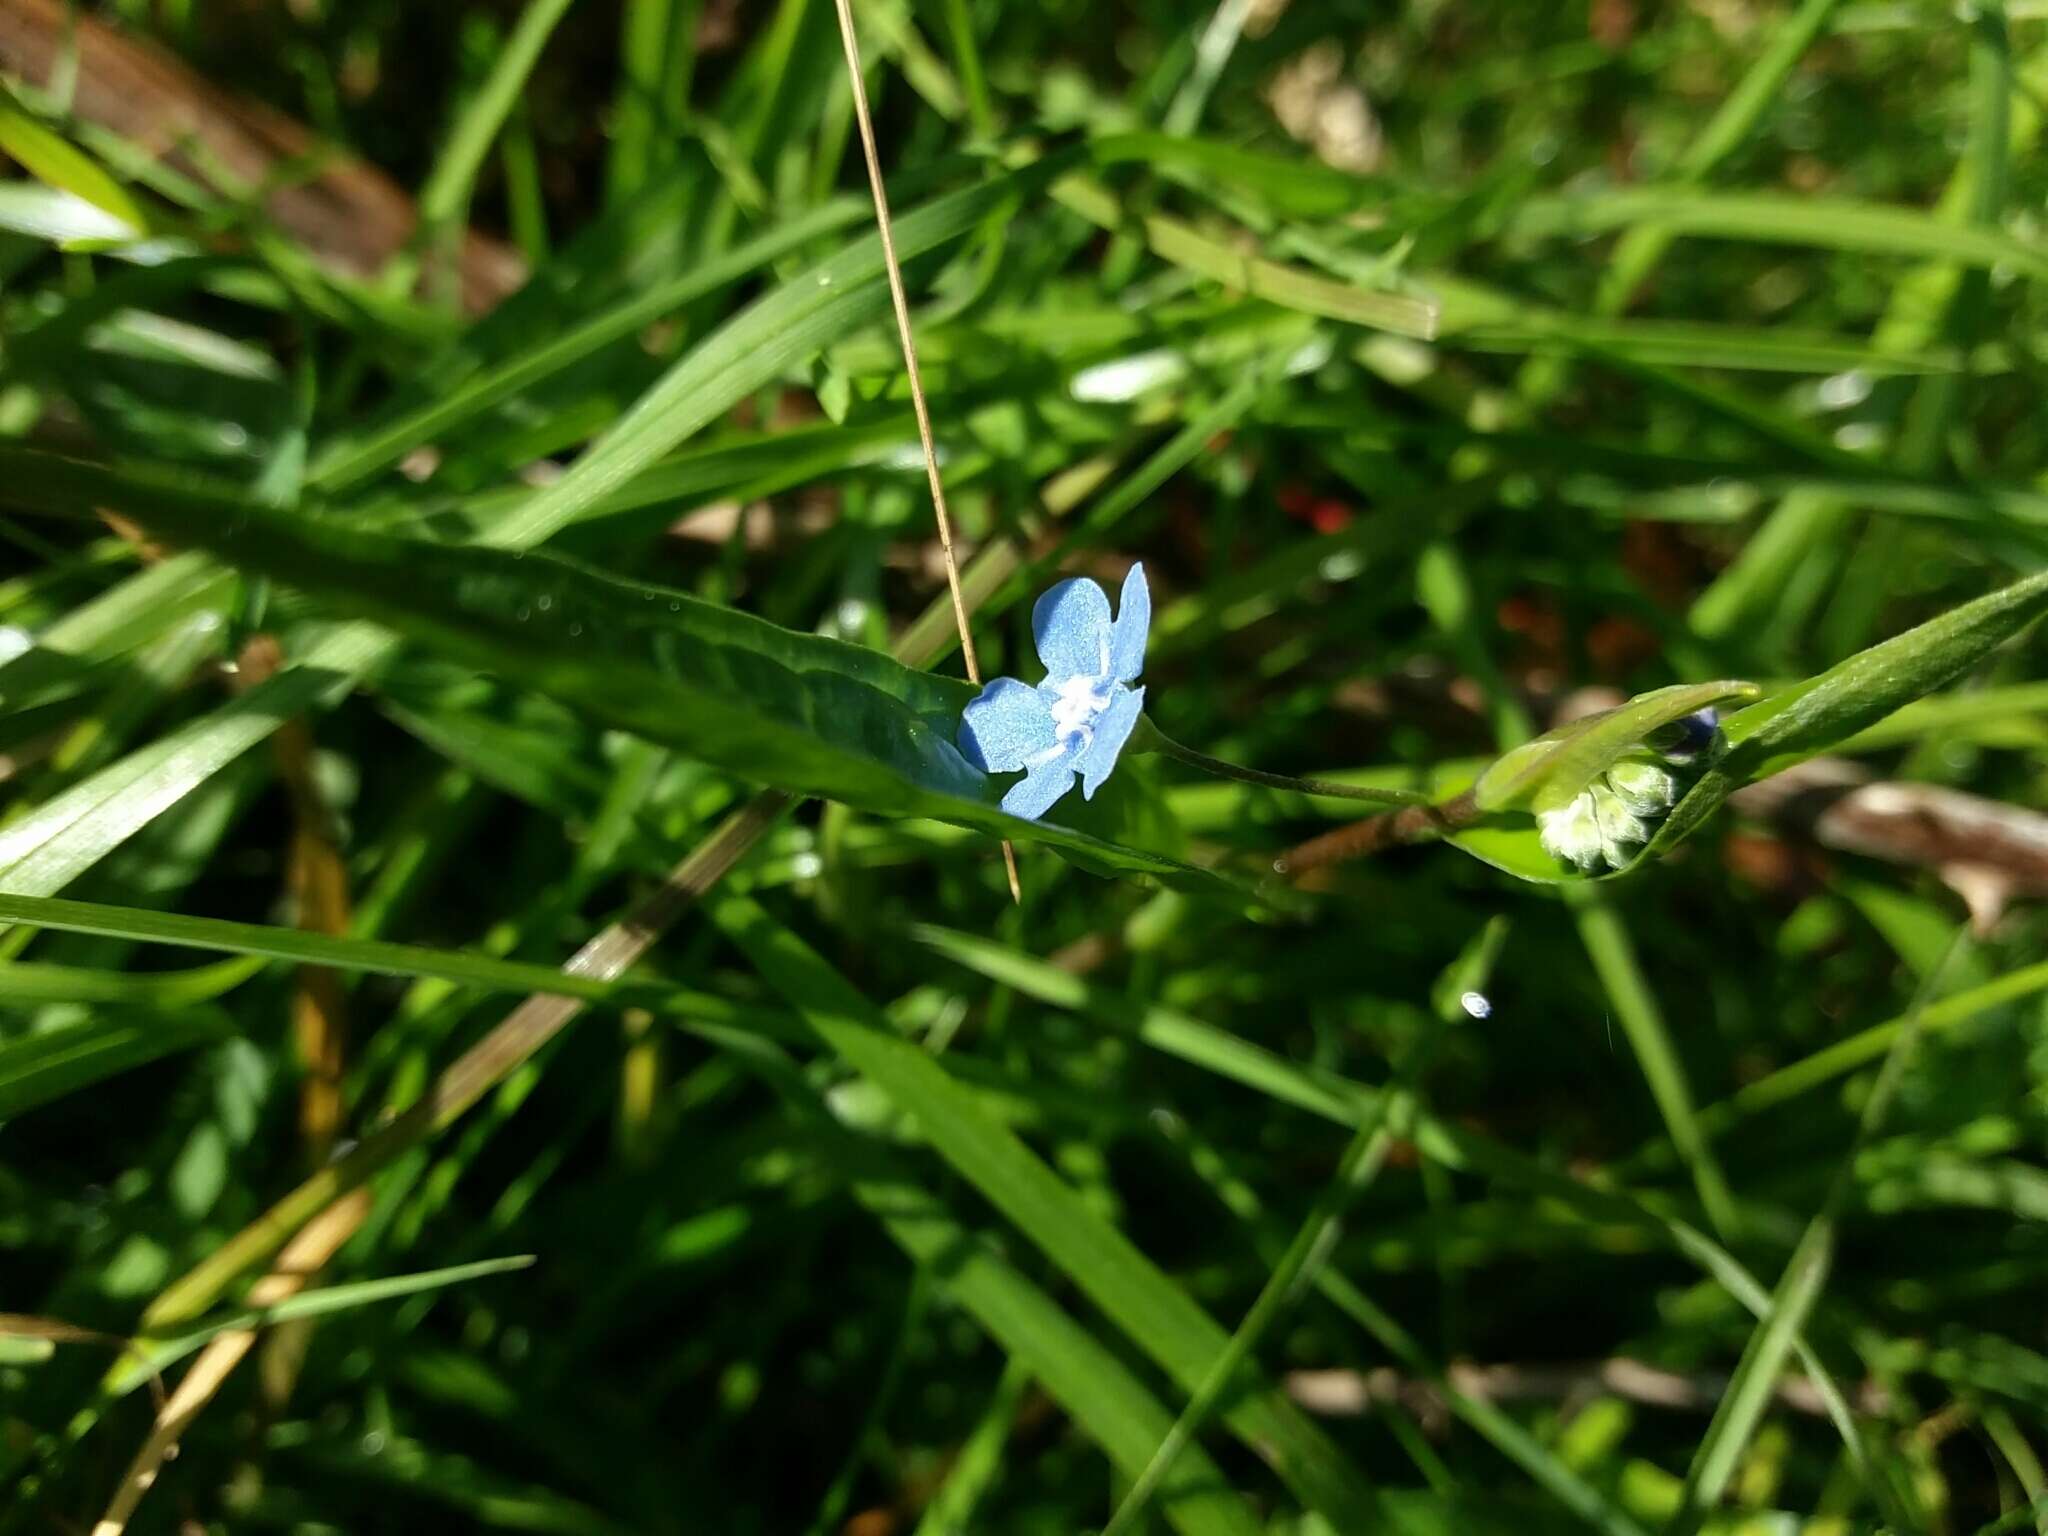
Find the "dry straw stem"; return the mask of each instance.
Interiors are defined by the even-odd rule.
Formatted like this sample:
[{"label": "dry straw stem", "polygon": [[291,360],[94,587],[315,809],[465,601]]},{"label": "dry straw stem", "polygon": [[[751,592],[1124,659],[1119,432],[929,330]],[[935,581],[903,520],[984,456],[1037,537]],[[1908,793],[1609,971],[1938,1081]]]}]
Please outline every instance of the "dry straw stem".
[{"label": "dry straw stem", "polygon": [[[371,1208],[367,1180],[395,1155],[451,1123],[584,1010],[586,1000],[544,994],[530,997],[439,1076],[425,1097],[343,1156],[325,1166],[160,1295],[144,1314],[145,1331],[166,1329],[200,1314],[237,1275],[283,1245],[279,1263],[249,1294],[252,1306],[271,1306],[302,1289],[362,1223]],[[624,973],[658,937],[741,857],[790,804],[790,797],[773,790],[759,794],[730,816],[632,914],[593,937],[563,968],[573,974],[609,981]],[[92,1536],[119,1536],[181,1435],[251,1349],[255,1331],[235,1331],[209,1343],[163,1409]]]},{"label": "dry straw stem", "polygon": [[[335,832],[335,819],[314,772],[314,739],[303,716],[284,721],[272,739],[273,752],[292,812],[288,883],[301,928],[334,937],[347,937],[351,925],[346,867]],[[304,1077],[301,1092],[301,1127],[311,1165],[324,1163],[340,1130],[343,1108],[341,1086],[347,1032],[345,995],[338,972],[329,967],[301,966],[290,1006]],[[283,670],[284,656],[274,636],[257,635],[244,646],[235,676],[237,692],[246,693]]]},{"label": "dry straw stem", "polygon": [[[156,1330],[189,1320],[210,1304],[233,1278],[262,1260],[330,1203],[358,1187],[396,1154],[450,1124],[585,1009],[585,999],[543,994],[528,998],[487,1035],[448,1067],[419,1102],[312,1176],[163,1293],[144,1314],[145,1329]],[[761,793],[724,820],[709,838],[676,866],[661,886],[623,921],[610,926],[583,946],[563,969],[572,975],[609,981],[624,973],[666,929],[741,857],[791,803],[788,795],[773,791]]]},{"label": "dry straw stem", "polygon": [[[93,1530],[93,1536],[120,1536],[182,1435],[249,1352],[258,1336],[255,1330],[233,1330],[212,1339],[183,1378],[169,1400],[160,1407],[149,1434]],[[359,1189],[348,1198],[334,1204],[305,1226],[284,1249],[274,1270],[250,1289],[249,1304],[258,1308],[273,1306],[302,1291],[357,1229],[370,1209],[369,1191]]]},{"label": "dry straw stem", "polygon": [[[890,214],[861,66],[850,0],[835,0],[836,9],[858,127],[872,194],[900,343],[911,393],[959,639],[969,680],[978,686],[981,678],[952,538],[950,518],[918,363],[906,292],[894,246]],[[1021,902],[1021,888],[1013,844],[1006,839],[1001,846],[1013,901]]]}]

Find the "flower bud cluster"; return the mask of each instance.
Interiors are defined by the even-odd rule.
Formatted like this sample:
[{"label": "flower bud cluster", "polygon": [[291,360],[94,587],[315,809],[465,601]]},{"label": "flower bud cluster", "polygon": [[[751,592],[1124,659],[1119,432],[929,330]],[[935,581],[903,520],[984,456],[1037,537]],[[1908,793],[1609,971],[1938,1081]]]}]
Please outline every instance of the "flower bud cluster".
[{"label": "flower bud cluster", "polygon": [[1618,759],[1565,806],[1537,814],[1539,837],[1546,852],[1588,876],[1626,867],[1640,852],[1687,789],[1724,745],[1714,710],[1707,710],[1680,720]]}]

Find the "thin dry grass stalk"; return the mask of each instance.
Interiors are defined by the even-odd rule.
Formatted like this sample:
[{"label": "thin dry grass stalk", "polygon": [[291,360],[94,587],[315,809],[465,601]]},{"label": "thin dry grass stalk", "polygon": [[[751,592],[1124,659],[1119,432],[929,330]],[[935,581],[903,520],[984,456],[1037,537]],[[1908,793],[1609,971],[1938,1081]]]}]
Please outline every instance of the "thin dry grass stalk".
[{"label": "thin dry grass stalk", "polygon": [[[93,1536],[120,1536],[184,1433],[254,1346],[258,1336],[256,1330],[235,1330],[218,1335],[205,1348],[157,1414],[150,1433],[93,1530]],[[273,1306],[302,1291],[360,1226],[372,1205],[368,1190],[358,1190],[320,1213],[285,1246],[274,1269],[250,1289],[249,1303],[257,1308]]]},{"label": "thin dry grass stalk", "polygon": [[[918,363],[906,292],[895,250],[890,214],[862,71],[850,0],[835,0],[841,38],[886,267],[901,349],[910,388],[964,663],[970,681],[979,687],[981,677],[952,538],[951,523]],[[1012,900],[1021,903],[1021,887],[1014,847],[1007,839],[1001,844]]]}]

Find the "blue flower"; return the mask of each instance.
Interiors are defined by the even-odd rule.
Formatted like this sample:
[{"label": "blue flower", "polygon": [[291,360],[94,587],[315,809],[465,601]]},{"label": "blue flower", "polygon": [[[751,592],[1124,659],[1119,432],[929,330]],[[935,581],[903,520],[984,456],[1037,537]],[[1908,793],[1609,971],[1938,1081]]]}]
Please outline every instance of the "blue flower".
[{"label": "blue flower", "polygon": [[1111,772],[1140,715],[1145,689],[1128,686],[1142,673],[1151,599],[1141,563],[1127,574],[1114,623],[1106,595],[1094,581],[1081,577],[1056,584],[1039,598],[1033,610],[1033,635],[1047,675],[1036,688],[1008,676],[991,680],[964,711],[958,743],[968,760],[988,773],[1026,772],[1024,778],[1010,787],[1000,802],[1006,813],[1037,820],[1080,779],[1088,799]]}]

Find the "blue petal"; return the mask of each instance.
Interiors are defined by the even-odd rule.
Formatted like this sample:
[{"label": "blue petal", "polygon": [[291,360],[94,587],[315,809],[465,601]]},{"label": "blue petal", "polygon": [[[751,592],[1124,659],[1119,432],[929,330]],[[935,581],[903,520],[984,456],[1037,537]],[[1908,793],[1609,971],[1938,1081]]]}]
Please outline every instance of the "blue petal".
[{"label": "blue petal", "polygon": [[1136,563],[1130,569],[1123,584],[1111,640],[1111,676],[1119,682],[1130,683],[1142,673],[1151,613],[1149,590],[1142,563]]},{"label": "blue petal", "polygon": [[1056,760],[1033,767],[1026,776],[1007,791],[1001,802],[1002,809],[1012,815],[1029,820],[1037,820],[1072,787],[1076,775],[1072,757],[1062,757]]},{"label": "blue petal", "polygon": [[1666,728],[1671,741],[1663,747],[1663,755],[1680,763],[1688,762],[1706,752],[1713,746],[1719,731],[1719,710],[1710,706],[1693,714],[1683,717]]},{"label": "blue petal", "polygon": [[957,741],[966,759],[987,773],[1007,773],[1025,768],[1029,760],[1057,744],[1051,712],[1037,690],[1011,677],[991,679],[979,697],[965,706]]},{"label": "blue petal", "polygon": [[1033,630],[1039,656],[1047,671],[1047,681],[1054,685],[1073,676],[1102,676],[1106,672],[1111,618],[1108,600],[1099,585],[1087,578],[1075,578],[1058,583],[1041,595],[1033,609]]},{"label": "blue petal", "polygon": [[1084,797],[1091,800],[1096,789],[1109,776],[1141,713],[1145,690],[1118,688],[1107,708],[1096,723],[1092,740],[1075,761],[1082,775]]}]

